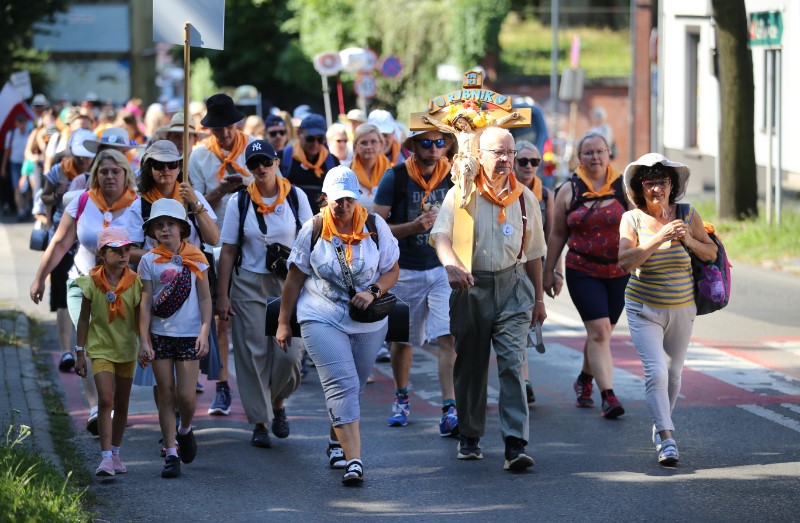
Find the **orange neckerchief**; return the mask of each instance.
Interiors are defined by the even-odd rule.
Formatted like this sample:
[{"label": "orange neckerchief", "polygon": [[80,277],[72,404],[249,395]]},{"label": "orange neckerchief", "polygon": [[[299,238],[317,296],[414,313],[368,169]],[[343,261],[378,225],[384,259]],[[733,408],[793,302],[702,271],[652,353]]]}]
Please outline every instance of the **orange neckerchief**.
[{"label": "orange neckerchief", "polygon": [[371,175],[367,175],[365,167],[362,164],[359,156],[355,155],[350,166],[357,176],[359,183],[367,189],[370,196],[374,188],[377,187],[386,170],[392,165],[384,154],[379,154],[373,167]]},{"label": "orange neckerchief", "polygon": [[[155,184],[151,189],[146,192],[141,194],[140,197],[151,204],[160,199],[168,198],[162,194]],[[173,190],[172,194],[169,198],[176,200],[183,204],[184,203],[179,191],[180,185],[176,180]]]},{"label": "orange neckerchief", "polygon": [[476,185],[480,194],[487,200],[492,203],[501,207],[498,218],[498,224],[503,223],[506,219],[506,215],[505,208],[517,200],[523,192],[524,187],[522,184],[518,184],[513,173],[508,174],[508,182],[510,190],[501,200],[497,197],[482,168],[480,168],[476,178]]},{"label": "orange neckerchief", "polygon": [[121,295],[135,283],[138,274],[127,267],[124,268],[122,276],[113,291],[112,291],[106,275],[105,266],[101,264],[93,268],[90,272],[91,278],[96,286],[107,296],[112,292],[114,296],[114,301],[109,301],[108,305],[109,309],[108,316],[109,323],[113,323],[118,315],[125,320],[124,306]]},{"label": "orange neckerchief", "polygon": [[297,160],[299,162],[307,169],[313,169],[314,173],[317,178],[321,178],[325,171],[322,166],[323,166],[328,156],[329,152],[325,146],[321,147],[318,159],[313,165],[306,157],[304,150],[302,148],[298,139],[293,146],[293,152],[292,156],[293,160]]},{"label": "orange neckerchief", "polygon": [[541,202],[543,195],[543,186],[542,182],[540,178],[534,174],[533,178],[532,187],[529,187],[532,192],[536,196],[537,200]]},{"label": "orange neckerchief", "polygon": [[108,227],[110,221],[105,220],[105,213],[112,213],[117,210],[129,207],[138,197],[136,193],[131,188],[126,188],[125,191],[119,199],[110,206],[106,205],[106,201],[99,188],[95,188],[88,191],[89,196],[104,217],[103,228]]},{"label": "orange neckerchief", "polygon": [[415,156],[413,155],[404,161],[410,178],[424,190],[424,196],[419,204],[422,208],[431,191],[436,188],[449,173],[451,168],[449,161],[443,157],[439,159],[429,180],[426,182],[423,177],[415,160]]},{"label": "orange neckerchief", "polygon": [[575,172],[579,177],[587,186],[590,189],[582,194],[583,197],[592,198],[597,198],[608,195],[614,194],[615,190],[610,187],[616,179],[620,177],[620,173],[617,171],[609,164],[607,168],[605,184],[597,191],[593,191],[593,183],[584,170],[583,166],[578,167]]},{"label": "orange neckerchief", "polygon": [[349,235],[342,234],[337,231],[330,208],[326,206],[321,211],[323,222],[321,234],[321,238],[330,241],[335,236],[339,237],[343,243],[347,243],[346,254],[346,258],[349,265],[352,259],[352,243],[361,240],[370,236],[370,232],[362,232],[368,216],[368,211],[362,206],[356,203],[352,219],[353,229],[353,233]]},{"label": "orange neckerchief", "polygon": [[74,159],[70,156],[62,159],[60,163],[62,171],[69,181],[71,181],[80,174],[75,166]]},{"label": "orange neckerchief", "polygon": [[390,153],[391,159],[391,165],[395,165],[399,162],[399,158],[401,151],[401,146],[398,142],[393,140]]},{"label": "orange neckerchief", "polygon": [[277,206],[284,202],[286,197],[291,189],[291,183],[285,178],[276,176],[276,180],[278,187],[278,194],[274,203],[270,205],[263,203],[261,195],[255,183],[251,183],[247,188],[251,201],[257,204],[257,212],[266,215],[274,211]]},{"label": "orange neckerchief", "polygon": [[203,141],[207,148],[212,153],[222,162],[217,174],[217,179],[221,182],[226,175],[226,167],[229,165],[245,178],[249,178],[251,175],[248,171],[237,163],[236,160],[244,151],[248,143],[248,139],[246,135],[240,131],[237,131],[233,147],[225,157],[217,140],[213,135]]},{"label": "orange neckerchief", "polygon": [[[208,260],[203,252],[196,247],[182,240],[179,251],[177,255],[181,257],[183,265],[188,267],[199,279],[203,280],[202,272],[199,267],[198,263],[208,264]],[[172,261],[176,253],[174,253],[159,243],[149,251],[160,256],[154,260],[157,263],[164,263]]]}]

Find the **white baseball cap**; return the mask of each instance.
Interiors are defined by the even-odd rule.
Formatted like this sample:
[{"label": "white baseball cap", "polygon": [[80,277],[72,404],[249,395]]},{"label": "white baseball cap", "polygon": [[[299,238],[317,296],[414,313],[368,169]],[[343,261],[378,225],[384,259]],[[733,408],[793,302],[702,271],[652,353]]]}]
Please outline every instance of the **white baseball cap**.
[{"label": "white baseball cap", "polygon": [[78,129],[73,131],[69,139],[69,150],[73,156],[80,157],[94,158],[96,154],[88,150],[85,144],[85,142],[96,140],[96,136],[92,131],[85,129]]},{"label": "white baseball cap", "polygon": [[358,199],[360,195],[359,183],[356,175],[353,170],[345,166],[337,166],[328,171],[324,179],[322,190],[329,200],[336,200],[347,197]]}]

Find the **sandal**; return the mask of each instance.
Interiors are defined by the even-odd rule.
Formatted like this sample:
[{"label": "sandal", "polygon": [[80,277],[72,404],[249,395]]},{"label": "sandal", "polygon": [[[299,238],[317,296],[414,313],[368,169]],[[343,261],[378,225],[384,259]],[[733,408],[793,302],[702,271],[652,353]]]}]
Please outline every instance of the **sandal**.
[{"label": "sandal", "polygon": [[343,485],[360,485],[363,481],[363,466],[360,460],[354,458],[347,466],[346,471],[342,478]]},{"label": "sandal", "polygon": [[342,469],[347,466],[347,462],[345,457],[344,452],[341,446],[337,444],[329,444],[326,454],[328,455],[329,459],[330,468],[335,469]]}]

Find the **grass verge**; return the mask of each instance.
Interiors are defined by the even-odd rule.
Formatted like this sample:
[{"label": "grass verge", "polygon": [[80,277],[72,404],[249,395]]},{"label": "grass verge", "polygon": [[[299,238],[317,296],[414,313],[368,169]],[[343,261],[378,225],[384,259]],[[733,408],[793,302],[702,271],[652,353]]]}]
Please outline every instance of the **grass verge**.
[{"label": "grass verge", "polygon": [[726,251],[735,264],[736,260],[748,263],[768,266],[772,268],[781,269],[800,274],[800,210],[789,208],[783,210],[781,224],[768,226],[762,208],[757,219],[753,220],[733,221],[721,220],[717,217],[713,201],[698,201],[693,204],[705,221],[713,223],[724,244]]}]

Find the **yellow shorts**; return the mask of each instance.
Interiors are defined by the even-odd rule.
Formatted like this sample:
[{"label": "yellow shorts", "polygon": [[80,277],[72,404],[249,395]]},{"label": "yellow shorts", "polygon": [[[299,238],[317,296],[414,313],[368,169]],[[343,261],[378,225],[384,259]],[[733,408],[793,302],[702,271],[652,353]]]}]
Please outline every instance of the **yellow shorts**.
[{"label": "yellow shorts", "polygon": [[92,358],[91,360],[92,372],[93,376],[101,372],[110,372],[116,376],[120,377],[133,379],[137,362],[136,360],[127,362],[114,362],[100,358]]}]

